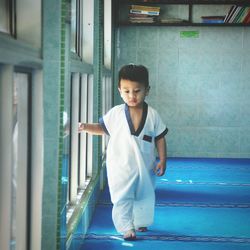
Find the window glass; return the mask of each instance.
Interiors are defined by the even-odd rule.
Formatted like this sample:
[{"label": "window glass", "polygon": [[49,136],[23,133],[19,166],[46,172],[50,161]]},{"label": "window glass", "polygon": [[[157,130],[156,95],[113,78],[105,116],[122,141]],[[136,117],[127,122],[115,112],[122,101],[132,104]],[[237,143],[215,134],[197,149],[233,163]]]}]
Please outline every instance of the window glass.
[{"label": "window glass", "polygon": [[83,23],[82,2],[81,0],[75,0],[71,1],[71,51],[75,53],[80,57],[82,56],[82,28],[83,30],[82,23]]},{"label": "window glass", "polygon": [[93,51],[94,31],[94,0],[83,0],[83,30],[82,52],[82,56],[84,61],[90,64],[93,64]]},{"label": "window glass", "polygon": [[[93,123],[93,107],[94,97],[93,80],[93,76],[92,74],[88,76],[88,113],[87,118],[88,123]],[[87,154],[87,178],[91,178],[92,174],[93,162],[93,136],[91,135],[88,136],[87,147],[88,147]]]},{"label": "window glass", "polygon": [[[103,77],[102,86],[102,111],[103,115],[107,113],[111,108],[112,102],[112,92],[111,77],[107,76],[105,76]],[[102,145],[102,151],[104,152],[108,142],[109,137],[105,135],[103,138]]]},{"label": "window glass", "polygon": [[29,152],[29,133],[30,129],[28,128],[29,124],[28,118],[29,112],[29,97],[28,93],[29,83],[29,75],[24,73],[15,73],[14,77],[13,100],[13,136],[13,158],[12,181],[12,224],[11,245],[15,246],[17,240],[19,249],[27,249],[27,244],[26,239],[27,239],[29,224],[28,226],[29,221],[27,217],[28,205],[29,194],[27,192],[27,188],[30,182],[29,176],[30,174],[30,164],[28,150]]},{"label": "window glass", "polygon": [[71,131],[70,136],[71,134],[70,155],[70,161],[69,192],[69,200],[71,204],[75,204],[77,201],[78,178],[78,153],[79,155],[78,148],[78,132],[79,110],[79,88],[80,84],[79,83],[80,79],[79,77],[79,73],[73,73],[72,75],[71,88]]},{"label": "window glass", "polygon": [[0,0],[0,32],[10,33],[9,15],[10,13],[9,14],[8,1],[6,0]]},{"label": "window glass", "polygon": [[71,51],[76,53],[76,38],[77,40],[76,35],[76,0],[71,0]]},{"label": "window glass", "polygon": [[[87,133],[82,132],[84,133],[80,133],[79,154],[79,185],[82,189],[86,186],[87,174],[87,153],[88,149],[87,144],[88,137]],[[81,78],[80,95],[79,110],[80,108],[79,117],[79,121],[85,123],[87,122],[88,110],[88,76],[87,74],[83,74]]]},{"label": "window glass", "polygon": [[89,123],[93,123],[93,75],[83,74],[77,73],[73,73],[71,79],[71,100],[70,135],[70,155],[68,177],[68,184],[69,182],[67,193],[68,191],[67,200],[67,222],[68,222],[76,206],[79,202],[85,190],[91,179],[92,174],[93,156],[93,143],[92,136],[84,132],[79,134],[78,131],[78,123],[81,122]]},{"label": "window glass", "polygon": [[104,3],[104,64],[107,69],[111,69],[111,43],[112,21],[112,1],[110,0],[105,0]]},{"label": "window glass", "polygon": [[78,56],[82,57],[82,24],[83,20],[82,11],[82,2],[83,1],[79,0],[77,2],[77,14],[76,31],[76,48]]},{"label": "window glass", "polygon": [[20,1],[16,1],[16,33],[17,39],[18,39],[22,40],[35,47],[36,48],[41,48],[41,39],[42,15],[41,0],[18,0]]}]

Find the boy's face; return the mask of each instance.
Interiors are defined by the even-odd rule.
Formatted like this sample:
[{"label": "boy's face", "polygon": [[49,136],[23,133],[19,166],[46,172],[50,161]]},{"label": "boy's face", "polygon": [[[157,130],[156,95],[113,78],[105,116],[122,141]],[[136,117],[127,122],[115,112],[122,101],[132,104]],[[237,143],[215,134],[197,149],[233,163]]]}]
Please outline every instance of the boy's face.
[{"label": "boy's face", "polygon": [[140,107],[142,106],[146,96],[148,95],[149,91],[149,87],[147,88],[142,84],[137,82],[125,79],[121,79],[120,82],[120,86],[118,89],[123,100],[129,107]]}]

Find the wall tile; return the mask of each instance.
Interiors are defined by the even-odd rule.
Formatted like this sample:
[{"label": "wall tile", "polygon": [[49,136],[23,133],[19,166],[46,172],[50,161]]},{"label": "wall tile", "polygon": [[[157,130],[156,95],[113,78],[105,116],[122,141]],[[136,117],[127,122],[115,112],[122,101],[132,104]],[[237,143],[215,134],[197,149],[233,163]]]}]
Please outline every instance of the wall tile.
[{"label": "wall tile", "polygon": [[199,150],[197,151],[201,152],[217,154],[219,151],[220,153],[220,146],[222,137],[221,130],[217,128],[200,128],[199,130],[198,128],[198,133],[197,135],[199,143]]},{"label": "wall tile", "polygon": [[242,104],[241,107],[241,116],[240,125],[243,127],[248,126],[249,128],[250,124],[250,108],[249,103],[247,104]]},{"label": "wall tile", "polygon": [[244,27],[243,34],[243,48],[245,49],[249,49],[250,39],[250,31],[247,26],[245,29]]},{"label": "wall tile", "polygon": [[180,33],[176,32],[176,28],[170,27],[168,28],[170,29],[158,29],[158,34],[159,38],[158,43],[159,51],[164,51],[165,49],[169,50],[174,49],[176,49],[179,42],[179,34]]},{"label": "wall tile", "polygon": [[157,68],[157,48],[152,47],[150,48],[138,48],[137,53],[137,64],[142,64],[146,66],[149,70],[149,71],[153,73]]},{"label": "wall tile", "polygon": [[140,27],[137,32],[138,32],[138,47],[141,48],[150,48],[152,47],[157,48],[158,40],[158,28],[156,27]]},{"label": "wall tile", "polygon": [[131,49],[124,47],[122,48],[118,48],[117,51],[118,67],[120,70],[120,67],[126,64],[133,63],[137,63],[137,53],[136,48]]},{"label": "wall tile", "polygon": [[240,152],[244,154],[244,153],[249,155],[250,157],[250,125],[249,127],[241,128],[240,131]]},{"label": "wall tile", "polygon": [[136,29],[132,27],[123,27],[118,30],[118,39],[117,43],[118,47],[122,48],[127,47],[131,49],[132,48],[136,48],[137,46],[137,29]]},{"label": "wall tile", "polygon": [[230,153],[230,154],[234,153],[239,153],[240,151],[240,136],[239,129],[237,128],[224,128],[222,129],[221,130],[221,140],[219,148],[219,152],[223,153],[224,152]]},{"label": "wall tile", "polygon": [[[157,109],[170,129],[167,138],[169,146],[168,151],[171,156],[210,157],[246,157],[250,154],[247,134],[250,123],[249,99],[250,93],[250,52],[249,48],[250,34],[249,29],[241,27],[226,27],[222,28],[202,27],[125,27],[120,29],[121,35],[124,31],[123,39],[120,39],[120,48],[127,47],[126,51],[122,52],[122,60],[128,61],[136,57],[137,63],[142,63],[148,66],[150,74],[155,81],[152,83],[151,96],[148,97],[149,103]],[[180,37],[180,31],[198,31],[198,37],[194,38]]]}]

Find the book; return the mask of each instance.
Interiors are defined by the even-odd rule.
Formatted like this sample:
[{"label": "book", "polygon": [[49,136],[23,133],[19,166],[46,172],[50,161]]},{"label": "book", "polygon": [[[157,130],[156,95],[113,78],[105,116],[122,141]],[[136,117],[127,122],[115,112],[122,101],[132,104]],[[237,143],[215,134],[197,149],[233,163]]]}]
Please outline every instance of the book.
[{"label": "book", "polygon": [[245,11],[246,7],[241,7],[239,11],[235,17],[233,21],[233,23],[238,23],[242,14],[243,12],[244,14],[244,9]]},{"label": "book", "polygon": [[225,16],[201,16],[202,22],[203,23],[224,23]]},{"label": "book", "polygon": [[242,21],[242,23],[246,24],[250,23],[250,7],[246,15]]},{"label": "book", "polygon": [[131,5],[130,8],[128,16],[129,22],[134,23],[152,23],[158,21],[157,17],[158,19],[160,12],[160,7],[149,6],[139,5]]},{"label": "book", "polygon": [[188,21],[183,19],[177,18],[163,18],[165,19],[160,19],[160,22],[163,23],[179,23],[186,22]]},{"label": "book", "polygon": [[225,23],[227,23],[237,8],[237,5],[232,5],[230,9],[229,10],[229,11],[226,16],[224,20]]},{"label": "book", "polygon": [[134,23],[152,23],[156,21],[157,20],[156,17],[147,15],[145,14],[129,14],[129,22]]},{"label": "book", "polygon": [[130,13],[135,14],[144,14],[148,15],[157,16],[159,15],[159,12],[155,11],[146,11],[142,10],[130,9]]},{"label": "book", "polygon": [[235,10],[231,16],[228,21],[228,23],[233,23],[233,22],[235,18],[242,8],[242,6],[237,6]]},{"label": "book", "polygon": [[243,22],[245,18],[249,12],[250,11],[250,7],[245,7],[244,11],[241,16],[239,20],[238,21],[239,23],[243,23]]},{"label": "book", "polygon": [[247,21],[250,10],[250,7],[245,6],[233,5],[232,5],[229,10],[225,17],[224,22],[227,23],[243,23],[245,24],[249,22]]},{"label": "book", "polygon": [[137,5],[131,5],[131,9],[138,10],[147,11],[160,12],[160,7],[155,6],[151,6]]}]

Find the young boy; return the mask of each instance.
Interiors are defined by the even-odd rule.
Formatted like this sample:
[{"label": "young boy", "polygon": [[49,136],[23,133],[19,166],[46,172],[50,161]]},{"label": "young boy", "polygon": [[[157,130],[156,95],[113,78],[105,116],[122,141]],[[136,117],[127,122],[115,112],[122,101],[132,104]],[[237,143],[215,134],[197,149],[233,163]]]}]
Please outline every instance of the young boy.
[{"label": "young boy", "polygon": [[[149,92],[148,69],[141,65],[134,65],[130,64],[122,67],[119,72],[119,78],[118,89],[123,100],[124,104],[116,106],[100,119],[99,124],[91,124],[79,123],[79,130],[98,135],[108,134],[110,137],[107,150],[107,171],[111,200],[113,204],[112,216],[114,224],[118,232],[122,233],[125,240],[136,240],[136,230],[141,231],[147,231],[147,227],[153,223],[155,199],[154,184],[152,171],[153,169],[156,175],[161,176],[165,173],[166,163],[166,146],[164,137],[168,130],[155,110],[146,104],[145,99]],[[156,144],[159,160],[156,164],[154,150]]]}]

